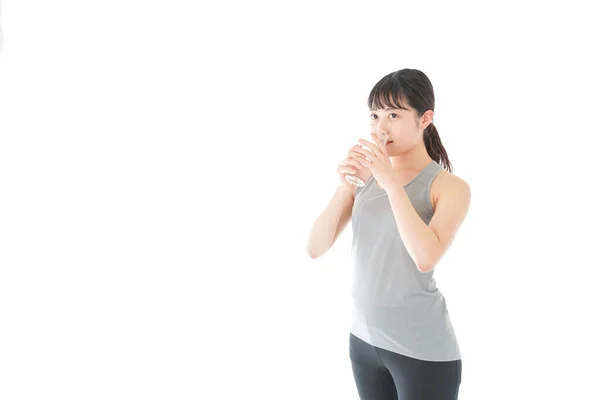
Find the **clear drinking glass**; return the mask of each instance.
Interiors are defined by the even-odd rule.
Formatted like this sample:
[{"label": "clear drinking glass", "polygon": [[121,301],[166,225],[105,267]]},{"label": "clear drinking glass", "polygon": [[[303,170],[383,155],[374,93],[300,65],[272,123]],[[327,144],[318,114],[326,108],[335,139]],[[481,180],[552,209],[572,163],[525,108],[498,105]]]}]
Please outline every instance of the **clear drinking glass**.
[{"label": "clear drinking glass", "polygon": [[[361,187],[365,185],[365,181],[362,179],[358,177],[353,174],[346,174],[345,179],[352,184]],[[377,127],[374,132],[379,138],[382,141],[384,146],[387,144],[388,140],[388,133],[380,128],[378,127]],[[362,167],[365,168],[367,167]]]}]

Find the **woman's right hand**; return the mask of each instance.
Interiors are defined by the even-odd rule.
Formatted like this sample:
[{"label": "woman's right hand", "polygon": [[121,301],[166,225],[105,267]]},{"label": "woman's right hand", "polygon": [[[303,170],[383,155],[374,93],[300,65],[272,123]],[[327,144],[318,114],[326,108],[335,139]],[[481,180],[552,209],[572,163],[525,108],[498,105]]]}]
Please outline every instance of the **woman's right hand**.
[{"label": "woman's right hand", "polygon": [[371,172],[357,160],[360,158],[360,153],[356,152],[354,148],[359,148],[362,146],[358,144],[352,147],[351,147],[347,155],[338,166],[337,172],[342,186],[350,190],[354,193],[356,186],[347,181],[345,177],[348,174],[354,175],[360,178],[365,182],[368,178]]}]

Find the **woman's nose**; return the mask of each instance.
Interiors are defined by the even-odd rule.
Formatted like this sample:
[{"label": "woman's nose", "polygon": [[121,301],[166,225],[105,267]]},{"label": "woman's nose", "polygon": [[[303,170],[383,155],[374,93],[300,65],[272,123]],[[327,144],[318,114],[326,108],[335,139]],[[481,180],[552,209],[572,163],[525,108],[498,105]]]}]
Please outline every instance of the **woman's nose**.
[{"label": "woman's nose", "polygon": [[389,133],[389,131],[387,125],[388,124],[376,124],[375,129],[377,130],[381,130],[387,132],[385,133]]}]

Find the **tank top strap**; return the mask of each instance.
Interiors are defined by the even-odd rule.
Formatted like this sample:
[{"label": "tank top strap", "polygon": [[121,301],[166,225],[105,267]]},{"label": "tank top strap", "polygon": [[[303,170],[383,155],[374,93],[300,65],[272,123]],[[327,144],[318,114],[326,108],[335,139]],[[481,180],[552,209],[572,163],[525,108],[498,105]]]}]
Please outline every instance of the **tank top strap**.
[{"label": "tank top strap", "polygon": [[433,181],[437,175],[443,168],[437,161],[433,160],[430,164],[423,169],[417,178],[424,187],[430,187]]}]

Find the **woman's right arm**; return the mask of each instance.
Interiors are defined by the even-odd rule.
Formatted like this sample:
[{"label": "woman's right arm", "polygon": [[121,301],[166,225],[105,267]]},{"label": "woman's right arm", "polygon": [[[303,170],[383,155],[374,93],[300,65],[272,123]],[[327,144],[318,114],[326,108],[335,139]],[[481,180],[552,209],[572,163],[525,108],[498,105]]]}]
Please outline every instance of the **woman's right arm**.
[{"label": "woman's right arm", "polygon": [[314,223],[310,233],[307,248],[307,252],[311,258],[315,259],[323,255],[332,247],[339,235],[344,229],[350,220],[352,213],[352,209],[354,202],[355,186],[349,187],[341,185],[337,188],[332,198],[326,208]]}]

